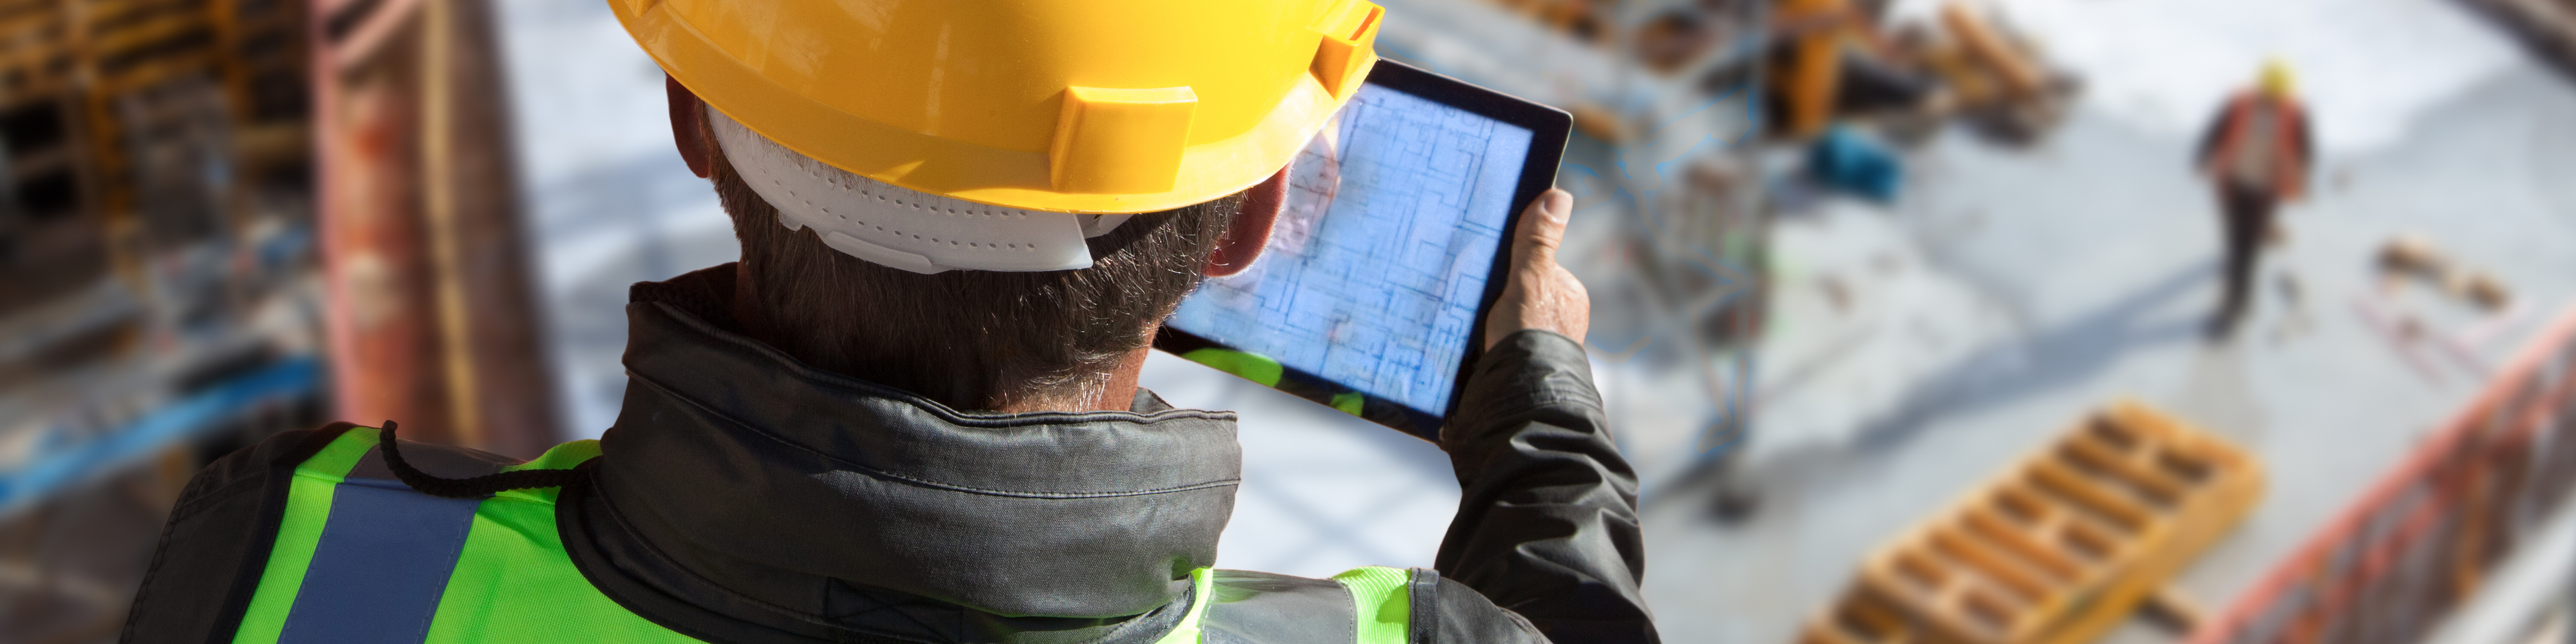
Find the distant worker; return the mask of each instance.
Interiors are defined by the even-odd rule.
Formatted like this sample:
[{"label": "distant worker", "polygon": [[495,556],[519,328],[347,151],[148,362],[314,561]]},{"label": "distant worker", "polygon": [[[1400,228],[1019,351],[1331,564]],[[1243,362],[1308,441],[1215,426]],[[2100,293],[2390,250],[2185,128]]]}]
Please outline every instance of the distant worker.
[{"label": "distant worker", "polygon": [[678,156],[712,186],[734,226],[743,260],[632,287],[625,406],[601,440],[563,443],[531,462],[395,438],[396,424],[289,431],[207,466],[177,504],[122,635],[125,642],[548,642],[1365,643],[1656,642],[1639,589],[1643,566],[1634,474],[1611,440],[1582,345],[1589,299],[1554,256],[1572,199],[1553,189],[1531,204],[1500,301],[1484,324],[1488,345],[1440,437],[1464,492],[1432,569],[1360,568],[1325,579],[1212,569],[1243,471],[1234,413],[1174,409],[1136,383],[1159,325],[1204,278],[1243,271],[1262,250],[1285,197],[1289,162],[1353,96],[1370,69],[1381,9],[1364,0],[615,1],[624,28],[662,67]]},{"label": "distant worker", "polygon": [[2263,66],[2257,86],[2234,95],[2204,132],[2195,160],[2201,173],[2213,182],[2222,211],[2224,294],[2209,329],[2212,340],[2226,340],[2244,315],[2253,286],[2258,252],[2272,233],[2277,205],[2304,197],[2315,157],[2307,114],[2295,96],[2291,70],[2277,59]]}]

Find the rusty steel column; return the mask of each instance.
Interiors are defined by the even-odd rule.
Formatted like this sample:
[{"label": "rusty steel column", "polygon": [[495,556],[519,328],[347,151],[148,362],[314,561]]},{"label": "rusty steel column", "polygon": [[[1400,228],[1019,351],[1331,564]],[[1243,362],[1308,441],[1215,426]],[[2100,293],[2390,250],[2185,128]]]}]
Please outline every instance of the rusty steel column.
[{"label": "rusty steel column", "polygon": [[322,240],[332,304],[329,317],[340,417],[362,423],[401,421],[407,437],[464,445],[529,458],[557,440],[556,415],[519,211],[499,59],[489,6],[482,0],[324,0],[317,15],[316,115],[321,124]]}]

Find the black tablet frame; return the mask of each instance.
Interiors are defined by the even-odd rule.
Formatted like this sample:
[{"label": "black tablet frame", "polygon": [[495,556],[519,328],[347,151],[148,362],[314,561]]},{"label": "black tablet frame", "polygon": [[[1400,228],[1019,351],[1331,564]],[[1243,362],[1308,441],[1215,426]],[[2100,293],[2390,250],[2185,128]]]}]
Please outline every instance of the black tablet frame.
[{"label": "black tablet frame", "polygon": [[[1438,443],[1440,427],[1457,412],[1469,377],[1484,352],[1486,321],[1505,287],[1510,267],[1512,242],[1519,236],[1527,206],[1554,184],[1571,128],[1571,116],[1566,112],[1387,59],[1376,61],[1366,82],[1531,130],[1532,138],[1491,267],[1445,409],[1433,414],[1286,366],[1281,383],[1274,387],[1328,406],[1336,393],[1358,393],[1364,395],[1360,417]],[[1156,348],[1178,356],[1202,348],[1237,349],[1166,325],[1152,343]]]}]

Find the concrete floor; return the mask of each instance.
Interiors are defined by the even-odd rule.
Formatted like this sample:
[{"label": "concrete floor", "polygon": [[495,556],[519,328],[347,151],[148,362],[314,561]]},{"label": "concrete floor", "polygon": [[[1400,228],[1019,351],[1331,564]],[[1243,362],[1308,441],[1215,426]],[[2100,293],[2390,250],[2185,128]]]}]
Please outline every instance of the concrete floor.
[{"label": "concrete floor", "polygon": [[[1946,136],[1914,155],[1908,195],[1891,209],[1830,201],[1780,222],[1780,288],[1765,358],[1765,406],[1746,465],[1726,482],[1677,491],[1646,508],[1650,556],[1649,592],[1668,640],[1682,642],[1789,642],[1802,620],[1835,597],[1862,556],[2108,400],[2130,396],[2174,412],[2252,450],[2270,469],[2270,494],[2244,525],[2183,574],[2178,587],[2214,607],[2236,596],[2472,394],[2490,366],[2576,294],[2576,89],[2534,65],[2520,64],[2434,107],[2401,139],[2365,153],[2328,157],[2315,199],[2286,211],[2287,242],[2265,257],[2256,312],[2231,344],[2204,343],[2203,324],[2216,299],[2217,222],[2210,196],[2187,170],[2187,137],[2148,133],[2087,108],[2036,150],[2001,150],[1962,136]],[[2386,296],[2371,267],[2378,245],[2398,232],[2417,232],[2513,286],[2517,308],[2491,318],[2414,287]],[[2475,359],[2406,358],[2360,314],[2365,300],[2423,316],[2438,334],[2488,333],[2467,347]],[[1716,489],[1751,489],[1758,510],[1733,524],[1711,518]],[[2152,640],[2161,636],[2131,625],[2118,638]]]}]

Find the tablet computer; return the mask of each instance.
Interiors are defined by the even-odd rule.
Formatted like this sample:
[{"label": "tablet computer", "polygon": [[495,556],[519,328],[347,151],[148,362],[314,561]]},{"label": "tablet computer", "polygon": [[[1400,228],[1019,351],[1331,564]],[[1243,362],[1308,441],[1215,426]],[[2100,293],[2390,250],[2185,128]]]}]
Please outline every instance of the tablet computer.
[{"label": "tablet computer", "polygon": [[1288,196],[1263,253],[1241,274],[1209,278],[1175,310],[1155,339],[1156,348],[1435,442],[1484,346],[1484,321],[1504,286],[1510,243],[1526,206],[1553,184],[1571,124],[1567,113],[1388,60],[1380,60],[1352,100],[1292,164]]}]

